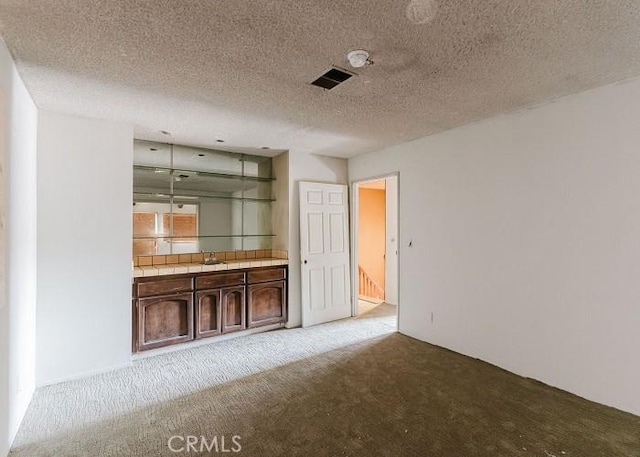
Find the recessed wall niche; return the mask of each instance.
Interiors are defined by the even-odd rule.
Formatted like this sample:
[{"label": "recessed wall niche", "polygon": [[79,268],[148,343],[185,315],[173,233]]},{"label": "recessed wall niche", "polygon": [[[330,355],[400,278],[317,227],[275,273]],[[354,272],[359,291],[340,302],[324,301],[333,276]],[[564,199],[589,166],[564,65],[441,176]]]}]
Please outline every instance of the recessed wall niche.
[{"label": "recessed wall niche", "polygon": [[135,140],[133,163],[133,256],[239,250],[272,249],[271,204],[274,200],[272,192],[272,159],[267,157],[139,140]]}]

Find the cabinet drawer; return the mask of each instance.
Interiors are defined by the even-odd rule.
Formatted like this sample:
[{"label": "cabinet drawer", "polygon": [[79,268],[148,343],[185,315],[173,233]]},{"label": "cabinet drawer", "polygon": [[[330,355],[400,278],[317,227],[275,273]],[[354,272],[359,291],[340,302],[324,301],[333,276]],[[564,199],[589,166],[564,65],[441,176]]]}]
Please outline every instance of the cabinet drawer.
[{"label": "cabinet drawer", "polygon": [[211,289],[229,286],[245,284],[245,275],[242,271],[237,273],[227,273],[196,277],[196,289],[200,290],[207,289]]},{"label": "cabinet drawer", "polygon": [[267,281],[282,280],[286,278],[286,269],[282,267],[277,268],[273,268],[248,272],[248,283],[264,282]]},{"label": "cabinet drawer", "polygon": [[192,278],[189,277],[185,278],[181,278],[167,279],[138,282],[137,286],[138,298],[153,296],[171,294],[181,292],[187,292],[193,290],[193,285]]}]

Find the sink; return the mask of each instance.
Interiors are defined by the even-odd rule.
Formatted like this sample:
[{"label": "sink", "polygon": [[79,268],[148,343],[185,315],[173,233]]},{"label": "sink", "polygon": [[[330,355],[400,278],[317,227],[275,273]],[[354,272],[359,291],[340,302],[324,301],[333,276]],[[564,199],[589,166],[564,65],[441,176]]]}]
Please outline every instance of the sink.
[{"label": "sink", "polygon": [[205,258],[202,263],[205,265],[210,265],[223,264],[227,263],[225,261],[219,260],[218,259],[209,257],[210,258]]}]

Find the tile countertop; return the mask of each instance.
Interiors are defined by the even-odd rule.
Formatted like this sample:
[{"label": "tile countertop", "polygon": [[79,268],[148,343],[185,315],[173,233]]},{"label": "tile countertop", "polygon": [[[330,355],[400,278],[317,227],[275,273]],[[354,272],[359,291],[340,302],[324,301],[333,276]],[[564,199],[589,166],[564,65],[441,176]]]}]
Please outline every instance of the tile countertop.
[{"label": "tile countertop", "polygon": [[289,263],[287,259],[273,258],[264,258],[260,259],[232,260],[220,264],[210,265],[205,265],[201,263],[189,263],[161,265],[133,267],[133,277],[143,277],[167,275],[190,273],[207,272],[251,268],[268,266],[285,265]]}]

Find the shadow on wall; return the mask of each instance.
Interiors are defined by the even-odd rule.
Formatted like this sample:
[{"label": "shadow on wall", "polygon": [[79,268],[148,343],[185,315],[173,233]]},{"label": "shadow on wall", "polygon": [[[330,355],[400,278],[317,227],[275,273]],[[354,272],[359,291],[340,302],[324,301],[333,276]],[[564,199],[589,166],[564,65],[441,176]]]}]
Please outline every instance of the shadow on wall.
[{"label": "shadow on wall", "polygon": [[332,157],[325,156],[313,154],[311,155],[324,167],[328,170],[331,170],[335,175],[335,180],[326,182],[330,183],[339,183],[341,178],[344,174],[344,163],[345,159],[340,159]]}]

